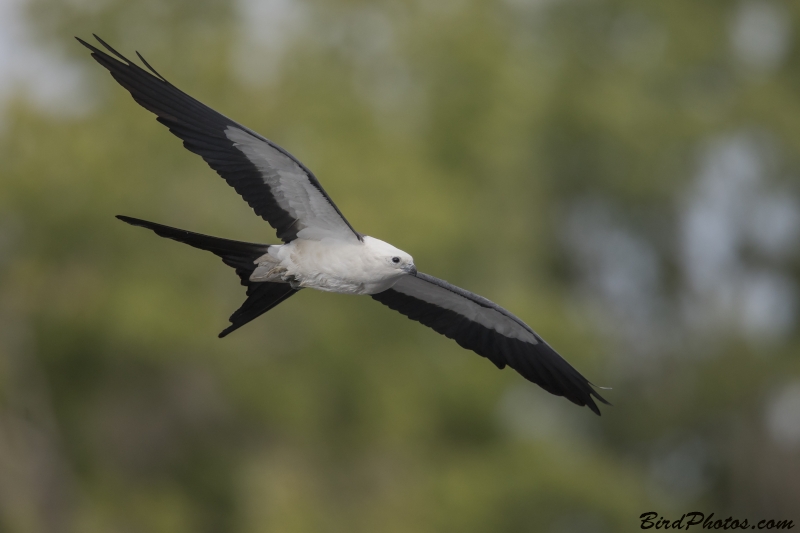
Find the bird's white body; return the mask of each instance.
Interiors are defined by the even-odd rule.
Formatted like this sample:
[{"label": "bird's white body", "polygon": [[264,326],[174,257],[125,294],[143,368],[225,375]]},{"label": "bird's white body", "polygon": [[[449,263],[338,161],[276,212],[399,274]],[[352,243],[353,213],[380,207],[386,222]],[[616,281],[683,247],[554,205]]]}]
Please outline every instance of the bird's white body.
[{"label": "bird's white body", "polygon": [[362,241],[349,242],[336,239],[309,240],[297,239],[286,244],[270,246],[267,253],[255,261],[258,265],[249,280],[256,282],[278,282],[291,283],[294,288],[302,287],[347,294],[375,294],[391,288],[402,276],[416,272],[412,257],[408,254],[385,242],[365,235]]},{"label": "bird's white body", "polygon": [[193,152],[201,157],[242,196],[258,216],[267,221],[285,244],[268,246],[216,238],[129,217],[117,217],[130,224],[147,228],[157,234],[216,254],[236,270],[247,290],[247,300],[230,316],[230,325],[218,335],[224,337],[287,299],[304,287],[338,293],[366,295],[491,360],[499,368],[509,366],[553,394],[562,395],[601,414],[592,397],[604,402],[589,382],[557,354],[521,320],[490,301],[431,276],[417,272],[410,255],[385,242],[358,233],[343,216],[312,172],[280,146],[226,117],[180,91],[145,63],[150,72],[138,67],[98,38],[109,54],[80,39],[96,59],[143,106],[157,115],[159,120]]}]

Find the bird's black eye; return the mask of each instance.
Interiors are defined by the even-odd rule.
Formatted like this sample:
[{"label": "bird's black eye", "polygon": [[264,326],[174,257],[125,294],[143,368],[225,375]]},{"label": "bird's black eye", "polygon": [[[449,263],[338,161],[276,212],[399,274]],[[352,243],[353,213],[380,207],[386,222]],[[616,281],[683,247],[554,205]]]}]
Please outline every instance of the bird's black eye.
[{"label": "bird's black eye", "polygon": [[395,256],[395,257],[392,258],[392,262],[396,264],[400,262],[400,258]]}]

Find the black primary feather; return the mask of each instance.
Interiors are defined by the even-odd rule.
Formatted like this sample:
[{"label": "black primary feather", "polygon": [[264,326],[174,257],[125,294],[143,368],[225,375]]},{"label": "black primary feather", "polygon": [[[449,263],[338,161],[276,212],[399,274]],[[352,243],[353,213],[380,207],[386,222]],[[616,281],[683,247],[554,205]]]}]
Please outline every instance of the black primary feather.
[{"label": "black primary feather", "polygon": [[130,92],[136,102],[156,115],[158,121],[168,127],[171,132],[182,140],[187,149],[199,155],[242,196],[254,211],[275,229],[279,238],[287,243],[295,239],[299,230],[296,218],[279,205],[275,195],[262,173],[234,144],[225,134],[227,128],[234,127],[258,139],[269,149],[295,163],[305,175],[309,185],[317,189],[331,207],[358,239],[362,238],[347,221],[311,171],[287,151],[269,140],[212,109],[175,87],[162,76],[137,52],[138,56],[150,72],[133,63],[101,39],[95,35],[98,41],[111,55],[76,37],[79,42],[90,50],[94,59],[109,71],[116,81]]},{"label": "black primary feather", "polygon": [[508,365],[525,378],[553,394],[564,397],[580,406],[587,406],[599,416],[601,412],[593,399],[611,405],[595,391],[591,383],[564,359],[526,324],[503,308],[485,298],[423,273],[419,273],[414,277],[448,291],[456,298],[463,298],[482,307],[491,309],[509,318],[534,336],[539,341],[535,344],[504,335],[454,311],[394,289],[372,295],[373,299],[455,341],[461,346],[487,358],[501,370]]}]

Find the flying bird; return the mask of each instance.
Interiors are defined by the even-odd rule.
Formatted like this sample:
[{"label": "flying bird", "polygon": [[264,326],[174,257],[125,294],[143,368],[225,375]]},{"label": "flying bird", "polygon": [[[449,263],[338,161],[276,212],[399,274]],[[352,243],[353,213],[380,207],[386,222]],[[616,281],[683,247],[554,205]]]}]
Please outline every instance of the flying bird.
[{"label": "flying bird", "polygon": [[268,245],[221,239],[125,216],[116,217],[127,223],[149,229],[159,235],[214,253],[235,270],[246,290],[246,301],[230,316],[230,325],[218,335],[222,338],[306,288],[346,294],[366,295],[449,338],[484,357],[501,369],[509,365],[525,378],[553,394],[561,396],[600,415],[595,399],[607,404],[590,383],[522,320],[485,298],[418,271],[411,256],[388,243],[357,232],[333,202],[313,173],[300,161],[278,145],[194,99],[167,81],[137,52],[147,70],[136,65],[95,35],[103,50],[77,38],[142,107],[150,111],[192,152],[199,155],[274,229],[283,244]]}]

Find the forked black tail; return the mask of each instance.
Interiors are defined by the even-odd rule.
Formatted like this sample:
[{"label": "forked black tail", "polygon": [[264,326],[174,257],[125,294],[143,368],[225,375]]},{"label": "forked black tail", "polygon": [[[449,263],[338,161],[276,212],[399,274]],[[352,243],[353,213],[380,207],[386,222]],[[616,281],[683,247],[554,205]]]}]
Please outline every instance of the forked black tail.
[{"label": "forked black tail", "polygon": [[240,308],[233,313],[229,319],[232,324],[219,334],[220,339],[273,308],[299,291],[299,289],[292,289],[289,284],[266,282],[250,282],[249,278],[256,266],[254,261],[267,252],[269,245],[257,244],[212,237],[151,222],[120,215],[116,217],[129,224],[153,230],[157,235],[184,243],[196,248],[209,251],[221,258],[224,263],[234,268],[243,285],[247,288],[247,298]]}]

